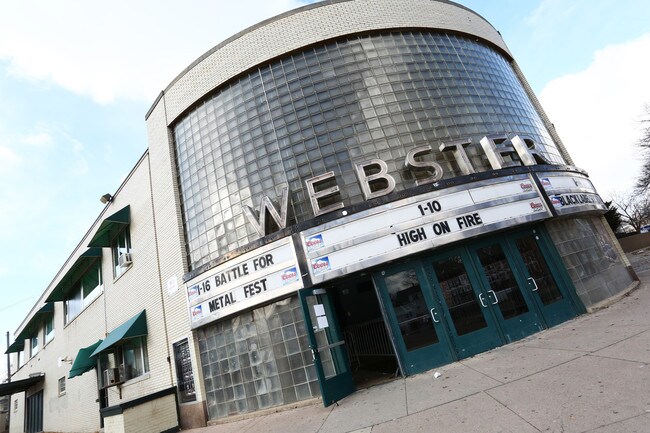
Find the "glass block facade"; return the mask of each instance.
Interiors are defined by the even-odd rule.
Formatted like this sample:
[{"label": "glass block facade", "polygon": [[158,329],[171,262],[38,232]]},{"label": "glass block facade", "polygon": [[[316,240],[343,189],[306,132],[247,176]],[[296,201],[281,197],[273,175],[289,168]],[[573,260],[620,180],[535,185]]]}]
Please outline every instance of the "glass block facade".
[{"label": "glass block facade", "polygon": [[319,384],[307,338],[302,309],[297,297],[291,297],[200,329],[198,333],[200,353],[209,419],[216,419],[291,403],[320,396]]},{"label": "glass block facade", "polygon": [[[276,199],[279,185],[288,184],[290,188],[288,226],[312,218],[313,213],[305,188],[305,180],[332,170],[335,174],[342,201],[347,205],[363,202],[363,197],[354,172],[354,164],[377,158],[385,161],[400,190],[414,186],[412,174],[403,168],[406,153],[415,147],[429,145],[434,149],[434,157],[444,170],[445,179],[461,175],[452,155],[437,150],[441,143],[470,137],[476,145],[483,136],[493,134],[527,135],[534,140],[550,162],[560,164],[564,161],[508,62],[499,52],[480,42],[457,35],[415,31],[353,37],[310,48],[251,70],[219,89],[182,117],[173,126],[184,221],[190,265],[193,269],[256,239],[258,235],[245,218],[242,207],[247,205],[256,210],[264,195]],[[477,146],[469,146],[466,152],[477,171],[489,170],[489,163]]]},{"label": "glass block facade", "polygon": [[561,257],[575,287],[577,293],[586,305],[592,306],[620,293],[634,281],[606,232],[609,228],[605,227],[601,219],[593,217],[584,217],[573,219],[557,219],[547,222],[546,226]]}]

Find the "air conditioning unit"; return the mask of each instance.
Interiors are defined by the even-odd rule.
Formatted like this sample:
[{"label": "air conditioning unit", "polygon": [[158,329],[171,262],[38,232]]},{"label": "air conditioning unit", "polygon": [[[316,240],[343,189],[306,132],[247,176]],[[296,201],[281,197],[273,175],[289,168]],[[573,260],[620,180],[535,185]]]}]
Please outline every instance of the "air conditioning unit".
[{"label": "air conditioning unit", "polygon": [[130,253],[124,253],[120,255],[118,259],[118,263],[121,268],[126,268],[132,265],[132,254]]},{"label": "air conditioning unit", "polygon": [[110,368],[103,371],[103,385],[105,388],[117,385],[123,382],[123,376],[119,368]]}]

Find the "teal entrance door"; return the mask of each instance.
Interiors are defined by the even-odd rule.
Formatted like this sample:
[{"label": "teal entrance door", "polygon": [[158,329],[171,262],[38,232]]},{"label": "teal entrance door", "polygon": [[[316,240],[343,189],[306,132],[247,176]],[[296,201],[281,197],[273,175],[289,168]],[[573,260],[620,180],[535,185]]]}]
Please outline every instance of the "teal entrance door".
[{"label": "teal entrance door", "polygon": [[508,343],[525,337],[543,329],[544,324],[537,311],[532,294],[516,277],[517,263],[513,255],[509,254],[506,238],[493,238],[480,243],[476,243],[469,248],[479,277],[482,283],[482,293],[479,297],[483,307],[490,309],[496,317],[505,342]]},{"label": "teal entrance door", "polygon": [[525,281],[524,285],[530,294],[547,327],[551,327],[575,317],[578,310],[577,304],[573,299],[570,292],[567,288],[567,284],[563,284],[564,279],[561,268],[556,265],[551,265],[555,260],[559,260],[553,248],[540,229],[530,229],[512,234],[509,238],[509,241],[514,252],[513,256],[521,270],[522,277]]},{"label": "teal entrance door", "polygon": [[563,266],[540,227],[496,236],[460,247],[376,271],[373,277],[392,335],[403,374],[407,375],[427,370],[439,365],[462,359],[529,335],[572,318],[580,311]]},{"label": "teal entrance door", "polygon": [[406,265],[398,266],[373,274],[374,284],[379,288],[380,300],[388,317],[402,373],[408,375],[427,370],[435,366],[453,362],[456,358],[444,322],[444,314],[431,289],[429,281],[425,274],[421,264],[416,260]]},{"label": "teal entrance door", "polygon": [[433,285],[433,294],[437,301],[450,334],[455,354],[458,359],[466,358],[493,348],[502,344],[502,338],[494,315],[490,308],[486,292],[483,288],[473,268],[469,254],[465,249],[458,249],[423,260]]},{"label": "teal entrance door", "polygon": [[303,312],[315,368],[319,379],[319,384],[323,401],[325,407],[335,403],[355,391],[355,387],[344,339],[337,321],[333,303],[325,290],[318,288],[303,289],[298,292]]}]

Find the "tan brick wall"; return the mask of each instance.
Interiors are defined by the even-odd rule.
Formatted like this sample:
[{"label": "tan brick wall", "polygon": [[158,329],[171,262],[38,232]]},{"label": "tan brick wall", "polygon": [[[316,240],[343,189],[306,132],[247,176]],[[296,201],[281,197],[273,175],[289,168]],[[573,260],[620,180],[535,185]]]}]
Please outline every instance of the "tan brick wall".
[{"label": "tan brick wall", "polygon": [[455,31],[473,35],[490,42],[509,53],[501,36],[485,19],[466,9],[452,4],[428,0],[361,0],[337,2],[299,9],[249,29],[207,53],[195,64],[187,70],[165,91],[166,117],[168,126],[193,103],[209,92],[239,73],[269,60],[305,46],[349,34],[380,29],[425,28]]},{"label": "tan brick wall", "polygon": [[124,414],[118,414],[113,416],[105,418],[104,427],[104,433],[126,433],[124,422]]},{"label": "tan brick wall", "polygon": [[134,432],[143,433],[157,433],[171,429],[178,425],[175,399],[173,395],[167,395],[167,396],[127,409],[122,413],[105,418],[105,422],[104,433],[130,433]]},{"label": "tan brick wall", "polygon": [[[146,403],[124,411],[124,432],[157,433],[168,430],[178,425],[175,399],[173,395],[166,396]],[[110,433],[107,429],[104,433]]]}]

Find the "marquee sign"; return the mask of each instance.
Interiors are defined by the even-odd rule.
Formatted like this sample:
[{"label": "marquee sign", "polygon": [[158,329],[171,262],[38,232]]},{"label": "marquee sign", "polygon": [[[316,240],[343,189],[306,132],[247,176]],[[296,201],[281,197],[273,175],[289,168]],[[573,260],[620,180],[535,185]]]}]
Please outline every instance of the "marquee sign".
[{"label": "marquee sign", "polygon": [[186,283],[190,322],[193,329],[251,307],[294,292],[302,288],[303,284],[296,257],[293,240],[289,237],[258,248],[212,269],[194,278]]},{"label": "marquee sign", "polygon": [[539,173],[538,177],[557,214],[561,216],[585,212],[601,211],[606,212],[607,208],[589,179],[583,176],[573,173]]},{"label": "marquee sign", "polygon": [[432,192],[390,203],[304,231],[300,235],[313,283],[317,283],[392,260],[399,257],[437,247],[462,239],[503,228],[547,218],[552,216],[530,175],[522,174]]}]

